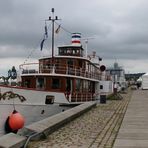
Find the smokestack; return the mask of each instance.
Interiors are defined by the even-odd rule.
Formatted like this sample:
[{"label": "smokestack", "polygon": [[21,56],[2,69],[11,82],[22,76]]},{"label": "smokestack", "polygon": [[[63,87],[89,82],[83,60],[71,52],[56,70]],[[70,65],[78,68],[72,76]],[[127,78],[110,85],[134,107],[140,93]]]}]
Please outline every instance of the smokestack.
[{"label": "smokestack", "polygon": [[81,45],[81,40],[80,42],[81,38],[81,33],[72,33],[72,45]]}]

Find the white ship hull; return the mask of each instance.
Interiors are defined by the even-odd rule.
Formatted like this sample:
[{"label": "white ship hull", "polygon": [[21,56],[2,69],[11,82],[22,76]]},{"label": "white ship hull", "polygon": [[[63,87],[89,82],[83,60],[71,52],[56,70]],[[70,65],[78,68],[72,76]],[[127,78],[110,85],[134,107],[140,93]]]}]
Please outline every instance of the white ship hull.
[{"label": "white ship hull", "polygon": [[[0,103],[0,136],[6,134],[5,129],[5,123],[8,117],[13,111],[14,109],[16,110],[24,117],[25,121],[25,125],[38,121],[53,115],[61,112],[70,108],[71,107],[65,106],[59,106],[59,104],[58,103],[50,104],[45,104],[45,101],[46,95],[52,94],[52,95],[54,94],[49,92],[43,91],[38,91],[26,89],[11,87],[0,86],[0,91],[2,95],[4,92],[13,91],[13,92],[23,96],[26,98],[26,101],[22,102],[17,98],[12,99],[8,100],[6,97],[6,100],[1,100]],[[56,99],[58,95],[58,97],[62,100],[55,99],[55,102],[60,102],[61,101],[67,103],[68,101],[66,102],[66,98],[64,101],[64,95],[61,94],[63,93],[54,93]]]},{"label": "white ship hull", "polygon": [[[43,91],[30,89],[26,88],[16,87],[4,86],[0,86],[0,91],[2,94],[6,92],[11,91],[14,93],[18,94],[22,96],[26,99],[26,101],[21,103],[19,99],[18,98],[14,99],[15,100],[15,104],[20,104],[41,105],[45,105],[46,96],[51,95],[49,96],[54,96],[54,102],[57,103],[63,103],[67,104],[69,103],[67,99],[65,97],[64,93],[59,92],[55,92]],[[1,99],[0,104],[1,104],[5,103],[4,104],[8,103],[9,104],[13,103],[13,100],[2,100]]]}]

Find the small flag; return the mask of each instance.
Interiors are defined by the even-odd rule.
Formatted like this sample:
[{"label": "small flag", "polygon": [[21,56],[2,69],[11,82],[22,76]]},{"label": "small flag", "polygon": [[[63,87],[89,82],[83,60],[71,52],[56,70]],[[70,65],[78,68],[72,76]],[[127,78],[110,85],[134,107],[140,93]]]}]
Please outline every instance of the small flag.
[{"label": "small flag", "polygon": [[41,42],[40,47],[41,52],[43,48],[43,45],[45,40],[44,38]]},{"label": "small flag", "polygon": [[99,57],[99,61],[102,61],[102,58]]},{"label": "small flag", "polygon": [[57,33],[58,34],[60,30],[61,25],[59,25],[57,29],[56,28],[55,33]]},{"label": "small flag", "polygon": [[47,25],[45,25],[45,37],[48,38],[48,32]]}]

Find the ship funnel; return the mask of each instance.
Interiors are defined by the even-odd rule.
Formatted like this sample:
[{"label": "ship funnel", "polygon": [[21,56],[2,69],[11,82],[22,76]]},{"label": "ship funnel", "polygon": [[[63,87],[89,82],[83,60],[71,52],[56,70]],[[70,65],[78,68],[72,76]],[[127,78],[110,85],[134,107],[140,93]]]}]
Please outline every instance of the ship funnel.
[{"label": "ship funnel", "polygon": [[72,33],[72,45],[81,45],[81,40],[80,42],[81,38],[81,33]]}]

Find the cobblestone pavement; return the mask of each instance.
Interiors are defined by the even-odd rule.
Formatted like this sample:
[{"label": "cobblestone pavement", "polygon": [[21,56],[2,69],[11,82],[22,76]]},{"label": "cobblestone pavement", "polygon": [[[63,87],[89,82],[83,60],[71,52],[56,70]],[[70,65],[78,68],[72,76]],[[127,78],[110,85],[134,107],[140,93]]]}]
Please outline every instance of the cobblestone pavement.
[{"label": "cobblestone pavement", "polygon": [[67,124],[50,135],[45,139],[39,141],[31,142],[30,143],[28,147],[31,148],[83,148],[95,148],[99,147],[102,148],[106,147],[107,148],[111,148],[116,137],[118,131],[122,122],[122,120],[124,116],[125,111],[131,96],[131,91],[126,94],[122,94],[123,98],[122,100],[117,100],[107,101],[107,104],[99,104],[94,108]]}]

